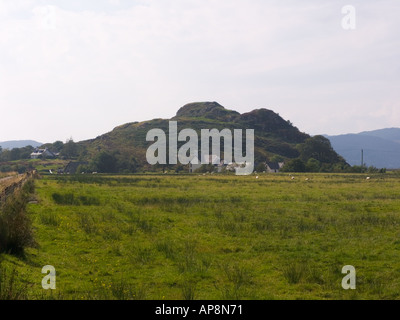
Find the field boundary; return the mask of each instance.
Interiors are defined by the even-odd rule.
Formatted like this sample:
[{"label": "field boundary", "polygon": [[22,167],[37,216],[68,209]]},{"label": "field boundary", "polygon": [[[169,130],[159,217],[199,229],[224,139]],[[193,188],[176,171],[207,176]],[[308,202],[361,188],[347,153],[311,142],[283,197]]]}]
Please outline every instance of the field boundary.
[{"label": "field boundary", "polygon": [[3,179],[0,179],[0,207],[6,202],[8,198],[14,194],[16,190],[20,190],[26,182],[36,174],[36,170],[29,172],[12,177],[7,177]]}]

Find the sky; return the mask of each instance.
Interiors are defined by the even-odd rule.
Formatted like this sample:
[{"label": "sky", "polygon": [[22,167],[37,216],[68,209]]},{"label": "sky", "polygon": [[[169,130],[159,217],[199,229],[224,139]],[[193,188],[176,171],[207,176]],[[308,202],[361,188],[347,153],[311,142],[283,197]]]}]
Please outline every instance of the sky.
[{"label": "sky", "polygon": [[[116,126],[130,122],[173,117],[179,108],[190,102],[216,101],[225,107],[243,113],[260,108],[272,109],[307,134],[345,134],[390,127],[400,127],[400,1],[396,0],[245,0],[0,0],[0,141],[26,139],[32,139],[45,143],[72,138],[76,141],[91,139],[110,131]],[[355,9],[355,29],[343,28],[343,21],[347,21],[347,13],[341,10],[347,4]]]}]

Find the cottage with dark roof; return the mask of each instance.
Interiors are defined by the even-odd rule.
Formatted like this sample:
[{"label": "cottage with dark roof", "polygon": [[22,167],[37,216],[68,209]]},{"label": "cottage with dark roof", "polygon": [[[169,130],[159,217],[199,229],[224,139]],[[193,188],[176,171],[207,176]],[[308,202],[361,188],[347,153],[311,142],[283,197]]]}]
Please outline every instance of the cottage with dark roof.
[{"label": "cottage with dark roof", "polygon": [[46,148],[47,149],[35,149],[30,155],[31,159],[46,158],[55,158],[56,156],[54,153]]},{"label": "cottage with dark roof", "polygon": [[269,173],[278,173],[283,166],[284,164],[284,162],[267,162],[266,165],[266,171]]},{"label": "cottage with dark roof", "polygon": [[88,162],[78,162],[70,161],[64,169],[63,172],[66,174],[76,174],[77,170],[80,165],[88,165]]}]

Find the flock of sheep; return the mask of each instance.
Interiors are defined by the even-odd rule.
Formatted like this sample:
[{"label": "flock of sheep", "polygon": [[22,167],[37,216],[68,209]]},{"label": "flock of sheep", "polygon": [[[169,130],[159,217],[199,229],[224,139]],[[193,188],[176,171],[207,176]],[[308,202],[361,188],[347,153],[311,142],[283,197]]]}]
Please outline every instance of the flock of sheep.
[{"label": "flock of sheep", "polygon": [[[289,175],[291,178],[291,180],[295,180],[295,176],[291,175]],[[370,180],[372,178],[370,177],[366,177],[366,180]],[[309,181],[310,179],[309,178],[305,178],[305,181]],[[257,179],[259,179],[259,176],[254,177]]]}]

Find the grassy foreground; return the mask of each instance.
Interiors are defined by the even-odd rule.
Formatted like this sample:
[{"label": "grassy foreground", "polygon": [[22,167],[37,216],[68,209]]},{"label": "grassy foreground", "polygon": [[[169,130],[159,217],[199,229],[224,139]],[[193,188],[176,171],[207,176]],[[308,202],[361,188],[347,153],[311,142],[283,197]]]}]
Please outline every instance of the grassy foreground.
[{"label": "grassy foreground", "polygon": [[[37,248],[29,248],[23,257],[1,254],[1,269],[8,278],[3,281],[3,287],[13,279],[13,290],[23,290],[27,299],[263,299],[398,299],[400,295],[400,179],[393,175],[372,176],[368,181],[365,175],[347,175],[319,174],[297,175],[293,181],[288,175],[269,175],[261,174],[257,180],[255,176],[136,176],[45,176],[36,181],[36,201],[28,205],[28,212],[33,224]],[[357,272],[357,290],[344,290],[341,285],[342,277],[341,270],[344,265],[353,265]],[[45,264],[54,266],[57,274],[56,290],[42,290],[42,268]]]}]

